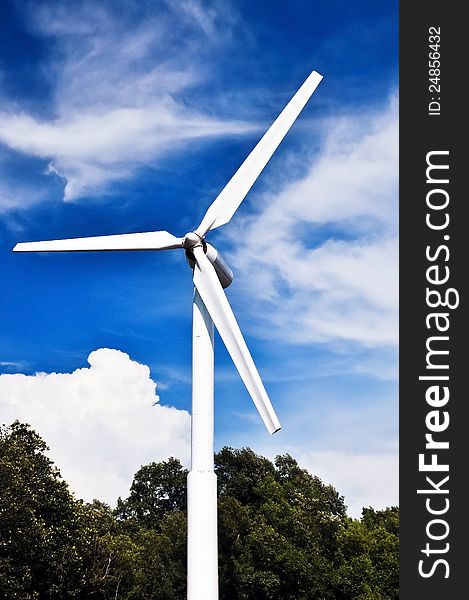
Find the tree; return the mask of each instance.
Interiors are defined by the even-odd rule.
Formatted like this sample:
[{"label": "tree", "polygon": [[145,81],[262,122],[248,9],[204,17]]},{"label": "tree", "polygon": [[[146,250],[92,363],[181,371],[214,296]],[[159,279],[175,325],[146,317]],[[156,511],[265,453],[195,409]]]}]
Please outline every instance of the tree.
[{"label": "tree", "polygon": [[44,441],[29,426],[16,421],[10,427],[0,427],[0,597],[11,599],[65,599],[75,597],[83,583],[82,559],[79,549],[79,543],[81,525],[79,508],[69,491],[66,483],[45,453],[48,449]]},{"label": "tree", "polygon": [[362,520],[364,525],[369,529],[373,529],[380,526],[390,533],[394,534],[395,536],[399,536],[399,508],[396,506],[392,507],[389,507],[383,510],[379,510],[377,511],[371,507],[365,508],[362,509]]},{"label": "tree", "polygon": [[186,596],[186,540],[187,532],[186,509],[186,493],[187,471],[176,458],[171,458],[166,461],[154,463],[141,467],[135,475],[130,490],[129,497],[124,500],[119,498],[115,514],[119,530],[127,533],[138,546],[136,562],[133,567],[133,585],[126,598],[133,600],[144,598],[159,600],[183,600]]},{"label": "tree", "polygon": [[258,484],[268,478],[274,479],[275,475],[275,466],[267,459],[257,455],[249,448],[244,448],[239,450],[235,450],[231,448],[224,447],[221,451],[215,454],[215,472],[217,476],[219,496],[230,496],[236,498],[243,504],[257,504],[261,499],[258,494]]},{"label": "tree", "polygon": [[342,521],[346,518],[343,500],[332,486],[328,486],[299,467],[296,461],[289,455],[279,456],[273,465],[268,459],[258,456],[250,449],[235,450],[224,447],[215,457],[216,469],[220,484],[219,518],[220,561],[220,595],[222,600],[280,598],[285,599],[332,598],[335,583],[334,560],[338,547],[338,535]]},{"label": "tree", "polygon": [[186,547],[187,523],[185,513],[176,511],[172,511],[165,515],[160,523],[159,532],[152,529],[142,529],[139,533],[138,537],[140,548],[140,561],[135,576],[135,584],[127,599],[132,600],[141,600],[142,598],[156,600],[186,600]]},{"label": "tree", "polygon": [[398,537],[399,525],[398,507],[391,507],[378,512],[371,508],[364,508],[362,512],[362,520],[355,520],[349,519],[341,530],[337,569],[339,575],[338,590],[339,594],[338,598],[364,600],[397,600],[399,596],[399,541]]},{"label": "tree", "polygon": [[183,468],[179,460],[170,457],[168,460],[158,463],[153,462],[140,468],[135,475],[130,490],[130,495],[126,500],[118,499],[116,514],[118,519],[150,528],[158,529],[165,513],[177,511],[185,511],[187,499],[186,490],[187,470]]}]

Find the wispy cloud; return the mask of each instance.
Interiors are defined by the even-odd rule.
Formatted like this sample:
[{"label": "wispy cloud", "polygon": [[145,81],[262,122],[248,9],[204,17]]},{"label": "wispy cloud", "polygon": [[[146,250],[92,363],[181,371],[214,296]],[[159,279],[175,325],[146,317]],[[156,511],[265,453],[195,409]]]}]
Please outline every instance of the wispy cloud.
[{"label": "wispy cloud", "polygon": [[41,187],[40,182],[46,174],[46,170],[40,161],[30,160],[16,152],[13,152],[6,148],[0,146],[0,213],[19,207],[28,207],[36,203],[44,200],[47,196],[47,190],[43,187]]},{"label": "wispy cloud", "polygon": [[0,375],[0,395],[2,399],[0,421],[7,424],[16,419],[30,423],[45,439],[51,448],[50,454],[77,495],[87,501],[95,497],[114,505],[118,496],[127,494],[133,475],[140,466],[155,460],[164,460],[171,456],[177,456],[187,464],[189,455],[190,417],[186,411],[156,404],[155,384],[150,377],[149,368],[130,359],[128,355],[117,350],[102,348],[91,353],[88,359],[90,366],[67,373],[38,373],[32,376],[20,374]]},{"label": "wispy cloud", "polygon": [[[54,42],[56,59],[43,67],[53,87],[53,102],[47,112],[47,118],[28,113],[15,103],[5,103],[0,113],[0,142],[15,150],[49,161],[49,172],[64,178],[64,199],[71,200],[91,194],[96,195],[105,193],[109,185],[132,175],[142,163],[156,164],[161,158],[190,140],[245,133],[253,130],[253,126],[236,120],[219,119],[213,115],[201,113],[184,97],[188,90],[204,81],[211,71],[203,59],[208,47],[223,43],[223,36],[214,32],[229,30],[231,13],[216,10],[193,0],[176,5],[163,3],[157,16],[143,13],[131,19],[118,17],[119,12],[94,3],[39,6],[30,16],[31,27],[40,35]],[[180,14],[179,20],[173,14],[177,9]],[[225,14],[227,23],[219,23]]]},{"label": "wispy cloud", "polygon": [[26,369],[28,365],[25,361],[0,361],[0,367],[2,367],[5,369],[14,371],[18,371]]},{"label": "wispy cloud", "polygon": [[311,162],[305,175],[292,182],[284,183],[277,181],[260,199],[261,213],[239,221],[234,237],[243,241],[232,255],[244,294],[259,301],[249,306],[256,315],[255,329],[261,336],[299,344],[332,343],[345,347],[350,344],[368,348],[394,348],[397,342],[398,287],[397,188],[397,104],[394,100],[383,111],[341,118],[326,136],[322,150],[311,158],[297,157],[298,162]]}]

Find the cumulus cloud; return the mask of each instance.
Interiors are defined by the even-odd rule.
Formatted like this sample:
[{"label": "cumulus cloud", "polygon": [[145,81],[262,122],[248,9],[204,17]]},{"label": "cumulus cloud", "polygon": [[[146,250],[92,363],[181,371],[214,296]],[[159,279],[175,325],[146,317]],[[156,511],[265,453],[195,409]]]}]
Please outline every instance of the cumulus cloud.
[{"label": "cumulus cloud", "polygon": [[134,474],[141,465],[175,456],[187,464],[190,450],[190,415],[185,411],[158,404],[159,397],[155,395],[156,385],[150,377],[149,368],[130,359],[129,355],[117,350],[102,348],[91,353],[88,358],[89,367],[78,369],[70,373],[38,373],[34,375],[12,374],[0,375],[1,419],[2,423],[10,423],[16,419],[30,423],[50,445],[50,455],[77,496],[87,500],[98,498],[113,505],[119,496],[126,496]]},{"label": "cumulus cloud", "polygon": [[157,16],[149,14],[118,16],[119,12],[104,4],[84,3],[73,5],[42,5],[33,11],[30,21],[37,34],[54,41],[55,59],[42,68],[53,89],[52,100],[45,117],[29,113],[15,103],[9,105],[5,98],[0,113],[0,142],[11,149],[37,157],[49,163],[49,172],[64,178],[64,200],[105,193],[112,183],[133,175],[142,163],[156,165],[159,159],[190,140],[245,133],[254,129],[252,125],[234,120],[226,120],[202,113],[184,101],[184,93],[204,80],[209,71],[203,60],[203,54],[212,45],[221,43],[219,37],[212,35],[216,23],[217,31],[228,29],[219,21],[224,12],[202,7],[199,2],[187,1],[176,5],[162,3]]},{"label": "cumulus cloud", "polygon": [[[260,301],[250,305],[256,315],[256,330],[261,336],[278,337],[288,342],[305,344],[320,343],[353,344],[368,348],[394,348],[397,342],[398,288],[398,239],[397,235],[398,159],[398,124],[397,103],[393,100],[386,109],[378,112],[341,118],[330,130],[320,152],[310,159],[310,166],[301,178],[279,186],[278,180],[260,200],[261,213],[240,221],[233,237],[242,240],[232,257],[237,269],[243,292]],[[309,160],[302,155],[297,159],[301,164]]]}]

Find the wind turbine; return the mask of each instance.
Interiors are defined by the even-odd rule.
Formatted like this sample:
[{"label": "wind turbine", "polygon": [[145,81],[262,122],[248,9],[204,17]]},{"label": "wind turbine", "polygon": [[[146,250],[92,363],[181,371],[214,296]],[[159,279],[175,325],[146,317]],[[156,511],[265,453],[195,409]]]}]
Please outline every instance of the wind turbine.
[{"label": "wind turbine", "polygon": [[191,440],[191,469],[188,476],[187,488],[188,512],[187,600],[216,600],[218,596],[217,517],[217,483],[214,471],[213,452],[214,343],[212,330],[215,325],[269,433],[273,434],[281,428],[280,424],[238,325],[223,289],[229,286],[233,278],[233,274],[216,249],[205,241],[205,236],[212,230],[229,222],[263,169],[319,84],[323,76],[313,71],[280,114],[209,208],[197,229],[180,238],[165,231],[19,243],[14,248],[14,252],[99,251],[119,251],[184,249],[190,266],[193,270],[194,291],[193,306],[193,360]]}]

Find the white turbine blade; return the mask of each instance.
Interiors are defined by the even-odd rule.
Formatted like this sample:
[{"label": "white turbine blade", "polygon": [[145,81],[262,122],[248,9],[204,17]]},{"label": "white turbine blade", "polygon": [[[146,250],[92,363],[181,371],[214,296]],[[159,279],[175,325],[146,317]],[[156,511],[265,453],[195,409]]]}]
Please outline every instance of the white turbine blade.
[{"label": "white turbine blade", "polygon": [[182,248],[182,240],[165,231],[156,231],[158,232],[137,233],[67,239],[19,243],[14,247],[13,251],[18,252],[50,252],[73,251],[101,251],[146,250],[161,250],[178,248]]},{"label": "white turbine blade", "polygon": [[207,232],[229,222],[243,200],[294,122],[323,78],[319,73],[313,71],[280,114],[237,171],[209,208],[196,232],[200,236],[205,236]]},{"label": "white turbine blade", "polygon": [[268,430],[272,434],[279,430],[281,426],[257,370],[225,294],[214,269],[201,247],[196,247],[192,249],[196,260],[194,271],[194,283],[247,389],[252,398],[257,409]]}]

